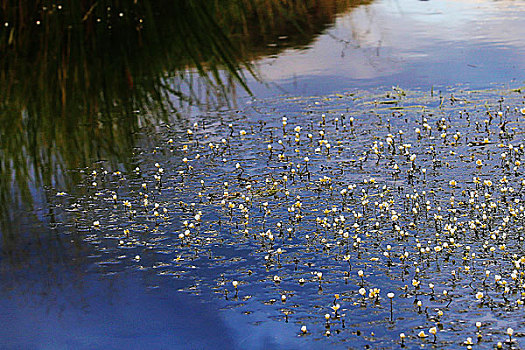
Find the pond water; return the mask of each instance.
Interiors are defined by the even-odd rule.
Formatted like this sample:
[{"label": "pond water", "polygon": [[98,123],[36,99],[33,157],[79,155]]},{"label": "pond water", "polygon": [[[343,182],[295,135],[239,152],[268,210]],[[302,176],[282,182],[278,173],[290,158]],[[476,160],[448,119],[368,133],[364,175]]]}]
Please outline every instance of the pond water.
[{"label": "pond water", "polygon": [[[427,87],[444,87],[459,84],[474,88],[489,87],[492,83],[521,84],[523,80],[525,28],[523,14],[525,3],[513,1],[377,1],[338,15],[333,24],[323,34],[316,37],[306,48],[290,49],[258,62],[263,79],[277,92],[306,95],[344,91],[354,88],[373,88],[379,86]],[[261,95],[265,92],[257,90]]]},{"label": "pond water", "polygon": [[[291,9],[248,1],[245,9],[185,6],[143,17],[144,8],[99,6],[80,11],[85,22],[103,23],[114,45],[106,46],[100,33],[78,46],[67,61],[38,60],[41,73],[35,75],[28,50],[41,33],[17,37],[12,20],[6,20],[1,37],[8,41],[0,83],[3,90],[1,148],[2,155],[0,289],[1,316],[0,347],[10,349],[107,349],[146,348],[184,349],[465,348],[523,348],[525,287],[523,139],[525,116],[525,18],[525,3],[511,1],[342,1],[314,1]],[[36,30],[68,9],[54,6],[38,11]],[[158,44],[148,33],[148,18],[168,34]],[[92,47],[100,60],[74,54],[76,49]],[[53,81],[58,66],[78,78]],[[122,30],[136,27],[144,22],[144,36],[129,36]],[[217,30],[213,47],[196,33]],[[144,51],[135,57],[130,46],[144,39]],[[57,55],[63,42],[37,52]],[[182,11],[176,26],[169,20]]]}]

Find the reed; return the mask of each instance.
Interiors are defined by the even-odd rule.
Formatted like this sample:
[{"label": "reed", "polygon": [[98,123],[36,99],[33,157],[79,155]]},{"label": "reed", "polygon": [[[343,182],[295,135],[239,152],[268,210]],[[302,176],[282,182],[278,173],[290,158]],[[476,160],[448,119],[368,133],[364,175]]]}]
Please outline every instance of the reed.
[{"label": "reed", "polygon": [[[56,2],[41,0],[26,1],[0,0],[0,171],[0,228],[4,241],[16,239],[19,225],[12,224],[21,214],[33,216],[27,220],[42,221],[42,215],[35,212],[35,207],[46,208],[48,199],[44,188],[59,186],[66,191],[72,190],[81,176],[69,170],[85,168],[95,160],[105,160],[109,168],[133,168],[132,156],[137,134],[144,126],[169,122],[177,127],[186,128],[186,116],[194,106],[214,110],[232,107],[238,87],[249,92],[245,74],[259,78],[252,62],[263,56],[275,54],[287,47],[303,47],[335,20],[337,14],[362,2],[329,0],[302,1],[247,0],[225,1],[188,0],[174,1],[89,0]],[[268,46],[282,36],[289,38],[277,48]]]}]

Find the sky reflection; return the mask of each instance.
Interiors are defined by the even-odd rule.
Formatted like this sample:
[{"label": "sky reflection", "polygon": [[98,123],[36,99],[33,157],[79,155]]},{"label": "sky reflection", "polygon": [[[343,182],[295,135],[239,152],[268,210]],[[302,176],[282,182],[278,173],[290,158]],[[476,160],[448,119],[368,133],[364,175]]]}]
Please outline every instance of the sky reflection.
[{"label": "sky reflection", "polygon": [[[510,83],[523,84],[525,61],[525,3],[512,1],[433,1],[383,0],[360,6],[338,16],[336,22],[307,46],[300,49],[288,48],[277,55],[259,60],[256,64],[266,86],[251,79],[249,83],[256,97],[287,93],[294,95],[321,95],[353,89],[395,85],[410,89],[465,84],[471,87],[487,87],[494,83]],[[166,281],[156,289],[149,289],[141,272],[125,272],[106,278],[96,272],[84,273],[92,264],[81,260],[90,253],[87,248],[69,249],[68,239],[59,240],[51,233],[43,229],[42,240],[22,237],[20,257],[10,257],[12,266],[22,269],[38,265],[56,267],[56,281],[34,271],[27,272],[37,281],[20,279],[14,284],[10,274],[0,275],[3,287],[0,293],[1,322],[0,335],[3,348],[106,348],[164,348],[177,349],[200,348],[210,349],[305,348],[311,343],[297,336],[298,328],[296,323],[285,324],[258,312],[245,316],[243,307],[226,310],[219,299],[180,293],[176,282]],[[30,259],[44,250],[50,258],[63,261],[79,259],[80,285],[73,285],[67,277],[75,273],[53,260],[46,265]],[[14,224],[28,232],[35,231],[32,220],[21,218]],[[201,278],[217,278],[209,271],[199,270]],[[36,211],[39,221],[47,222],[47,216],[41,211]],[[2,261],[7,266],[8,257]],[[266,320],[259,325],[256,320]]]},{"label": "sky reflection", "polygon": [[271,87],[270,91],[257,87],[256,94],[266,95],[277,91],[303,95],[328,93],[352,88],[395,85],[413,88],[417,87],[426,88],[442,85],[467,84],[473,87],[487,87],[492,83],[509,83],[515,80],[519,82],[524,79],[523,72],[525,65],[525,15],[525,4],[521,2],[505,1],[398,1],[384,0],[361,6],[339,17],[334,26],[313,41],[308,50],[288,50],[276,58],[268,58],[259,62],[259,68],[265,80]]},{"label": "sky reflection", "polygon": [[[146,293],[144,283],[138,274],[124,273],[110,277],[85,276],[83,288],[53,284],[43,295],[33,294],[35,287],[19,285],[17,293],[1,292],[0,305],[3,311],[0,320],[4,326],[0,330],[2,348],[51,349],[91,349],[95,348],[114,349],[131,349],[148,347],[162,349],[212,348],[218,344],[225,348],[235,348],[235,343],[231,331],[222,319],[215,304],[184,293],[175,293],[170,288],[154,289]],[[19,292],[26,289],[27,294]]]}]

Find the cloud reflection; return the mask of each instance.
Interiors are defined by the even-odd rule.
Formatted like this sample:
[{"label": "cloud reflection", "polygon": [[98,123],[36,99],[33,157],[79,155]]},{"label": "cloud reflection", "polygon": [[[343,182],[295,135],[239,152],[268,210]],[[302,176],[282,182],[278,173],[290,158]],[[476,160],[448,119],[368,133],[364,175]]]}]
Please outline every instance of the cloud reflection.
[{"label": "cloud reflection", "polygon": [[523,79],[525,64],[525,3],[509,1],[433,1],[417,2],[404,0],[398,1],[383,0],[360,6],[339,17],[335,25],[314,41],[307,51],[288,50],[277,58],[262,60],[259,65],[265,79],[279,86],[286,91],[304,94],[317,94],[346,89],[357,86],[384,85],[410,85],[429,86],[439,84],[447,85],[459,83],[470,83],[478,86],[496,82],[509,82],[514,79]]}]

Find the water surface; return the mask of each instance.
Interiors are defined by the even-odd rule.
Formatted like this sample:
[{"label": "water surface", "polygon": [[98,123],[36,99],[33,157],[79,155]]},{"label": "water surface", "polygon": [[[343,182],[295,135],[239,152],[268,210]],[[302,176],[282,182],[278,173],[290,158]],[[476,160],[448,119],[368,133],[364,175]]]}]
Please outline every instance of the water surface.
[{"label": "water surface", "polygon": [[[116,24],[121,10],[96,7],[97,18],[108,19],[117,30],[114,53],[96,35],[90,45],[97,60],[73,51],[70,61],[57,61],[72,72],[89,72],[84,79],[57,81],[55,61],[41,58],[37,70],[28,52],[36,43],[22,40],[3,59],[1,116],[2,194],[1,260],[2,346],[8,348],[250,348],[399,347],[399,332],[406,332],[409,346],[419,346],[418,332],[440,323],[443,328],[436,346],[429,336],[423,344],[442,348],[459,347],[470,336],[476,341],[475,319],[483,322],[483,348],[506,340],[505,329],[512,326],[520,337],[520,288],[513,286],[508,297],[492,277],[496,272],[511,281],[512,262],[522,256],[519,219],[500,229],[507,212],[505,193],[494,194],[500,203],[494,213],[495,227],[507,236],[496,238],[497,247],[506,244],[511,251],[490,255],[490,232],[459,234],[460,245],[440,257],[418,258],[417,242],[433,249],[453,236],[435,237],[442,230],[429,221],[422,229],[413,229],[403,201],[404,196],[442,187],[432,199],[430,217],[450,205],[450,195],[467,202],[474,175],[497,183],[505,173],[518,193],[512,199],[521,199],[521,171],[501,163],[499,143],[519,145],[523,92],[509,89],[524,85],[524,4],[513,1],[318,1],[305,8],[256,7],[240,12],[203,7],[207,12],[176,9],[146,19],[144,37],[126,34],[141,18],[141,9],[122,9],[124,24]],[[361,190],[378,199],[383,185],[389,187],[386,196],[394,201],[409,238],[401,240],[387,217],[380,217],[381,227],[354,216],[361,211]],[[377,165],[370,147],[403,129],[418,161],[418,172],[410,175],[411,164],[402,153],[389,155]],[[333,205],[348,219],[349,240],[340,240],[336,229],[320,229],[314,218],[327,215]],[[446,143],[435,132],[419,141],[413,129],[422,128],[422,115],[435,130],[444,117],[449,129]],[[380,303],[360,297],[358,269],[366,271],[366,288],[381,288]],[[249,224],[243,224],[243,214],[238,208],[244,193],[251,195]],[[217,29],[213,47],[188,33]],[[440,294],[447,288],[458,301],[447,307],[448,297],[434,296],[427,283],[433,282]],[[503,112],[513,138],[501,138],[498,111]],[[460,222],[482,219],[482,213],[461,208]],[[463,262],[466,244],[481,257],[471,266]],[[435,145],[447,168],[435,167],[428,146]],[[347,203],[338,191],[355,184],[355,198]],[[198,226],[182,244],[179,235],[186,230],[185,220]],[[386,294],[391,290],[397,295],[393,322]],[[480,308],[474,294],[481,289],[490,299]],[[148,32],[148,19],[167,34],[154,41],[159,31]],[[294,219],[298,200],[305,206],[304,219]],[[62,47],[60,43],[40,50],[56,56]],[[340,294],[341,312],[333,314],[334,294]],[[485,268],[492,270],[490,289],[482,279]],[[132,54],[138,39],[146,41],[140,55]],[[382,234],[385,240],[366,236],[366,228]],[[277,237],[274,244],[261,234],[270,229]],[[395,161],[403,171],[398,179],[392,176]],[[325,146],[316,144],[325,139],[333,145],[329,157]],[[294,141],[294,126],[301,125],[300,142]],[[423,281],[420,291],[410,286],[413,278]],[[174,13],[186,13],[187,20],[172,21]],[[409,267],[398,257],[410,250]],[[385,258],[386,244],[392,245],[393,259]],[[10,25],[2,27],[3,38],[9,41]],[[487,165],[479,171],[473,163],[479,158]],[[457,190],[446,186],[452,178],[460,184]],[[234,211],[220,203],[223,198],[235,205]],[[425,303],[421,312],[413,302],[418,298]],[[357,235],[363,240],[363,248],[355,248]],[[241,281],[237,296],[231,281]],[[456,132],[462,132],[459,144],[452,141]],[[472,275],[464,274],[464,266],[473,267]],[[326,328],[325,313],[330,313],[330,327]],[[169,23],[185,23],[188,27],[172,27]],[[484,127],[490,113],[495,122]],[[422,272],[415,272],[414,262],[421,264]],[[424,167],[429,170],[427,181],[420,169]],[[194,219],[199,210],[203,211],[202,221]],[[304,156],[311,158],[306,174]],[[320,285],[316,273],[322,271],[324,278]],[[305,324],[309,330],[304,336],[299,328]],[[458,116],[470,112],[470,122]],[[122,201],[130,201],[132,215]],[[343,256],[351,257],[352,271]],[[282,116],[289,118],[283,132]],[[282,262],[275,251],[283,248]],[[50,19],[60,11],[54,6]]]},{"label": "water surface", "polygon": [[523,81],[524,49],[523,20],[524,3],[512,1],[376,1],[339,15],[332,27],[313,41],[306,50],[287,50],[279,55],[258,62],[265,80],[275,84],[273,91],[280,91],[296,94],[321,94],[353,88],[398,85],[405,87],[425,87],[464,84],[473,87],[487,87],[494,83],[508,84]]}]

